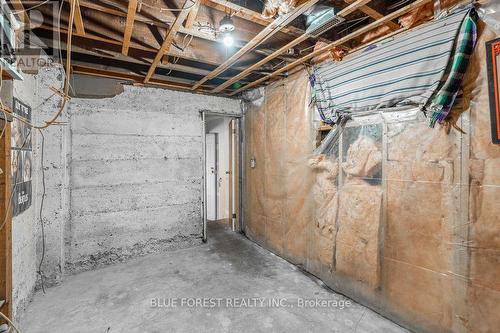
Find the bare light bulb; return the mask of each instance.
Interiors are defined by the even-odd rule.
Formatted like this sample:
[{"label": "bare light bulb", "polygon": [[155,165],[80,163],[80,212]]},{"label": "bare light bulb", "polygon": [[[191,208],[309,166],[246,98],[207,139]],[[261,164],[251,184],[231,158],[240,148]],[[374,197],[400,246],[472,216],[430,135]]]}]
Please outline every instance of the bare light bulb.
[{"label": "bare light bulb", "polygon": [[226,47],[230,47],[234,44],[234,40],[231,34],[225,34],[223,40],[223,42]]}]

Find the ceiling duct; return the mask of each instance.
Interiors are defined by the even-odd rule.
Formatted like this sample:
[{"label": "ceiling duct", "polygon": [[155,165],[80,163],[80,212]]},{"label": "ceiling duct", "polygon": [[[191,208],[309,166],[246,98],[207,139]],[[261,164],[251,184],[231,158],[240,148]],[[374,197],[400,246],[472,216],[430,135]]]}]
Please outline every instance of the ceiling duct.
[{"label": "ceiling duct", "polygon": [[313,38],[318,38],[322,34],[336,26],[345,21],[344,17],[337,16],[337,9],[333,7],[322,5],[318,5],[314,7],[309,11],[305,13],[306,19],[306,34]]}]

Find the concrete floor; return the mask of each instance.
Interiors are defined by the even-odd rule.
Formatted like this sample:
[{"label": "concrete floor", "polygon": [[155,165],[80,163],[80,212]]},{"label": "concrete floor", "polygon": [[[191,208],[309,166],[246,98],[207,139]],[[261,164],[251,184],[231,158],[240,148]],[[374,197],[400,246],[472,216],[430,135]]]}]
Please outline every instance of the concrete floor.
[{"label": "concrete floor", "polygon": [[[326,289],[292,265],[253,243],[242,236],[231,232],[224,225],[213,223],[209,225],[209,243],[200,246],[142,258],[69,277],[62,285],[48,289],[46,295],[38,293],[24,315],[21,324],[23,333],[122,332],[341,332],[395,333],[408,331],[368,309],[351,301],[351,305],[342,308],[334,303],[349,300]],[[180,303],[196,301],[189,298],[213,298],[211,305],[221,302],[221,307],[190,307]],[[299,307],[300,299],[331,300],[329,307]],[[178,303],[175,307],[152,307],[152,299],[159,299],[160,304],[165,306],[170,298],[175,298]],[[282,303],[283,307],[268,307],[269,300]],[[247,298],[247,304],[253,305],[245,307],[243,298]],[[263,308],[259,300],[264,302]]]}]

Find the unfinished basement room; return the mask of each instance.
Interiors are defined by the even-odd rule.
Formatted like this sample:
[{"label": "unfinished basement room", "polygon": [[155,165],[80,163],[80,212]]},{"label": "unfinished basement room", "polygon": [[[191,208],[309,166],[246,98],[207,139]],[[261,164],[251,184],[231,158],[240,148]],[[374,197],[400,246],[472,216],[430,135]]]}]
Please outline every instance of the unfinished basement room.
[{"label": "unfinished basement room", "polygon": [[500,0],[0,0],[0,333],[138,333],[201,332],[326,333],[500,333]]}]

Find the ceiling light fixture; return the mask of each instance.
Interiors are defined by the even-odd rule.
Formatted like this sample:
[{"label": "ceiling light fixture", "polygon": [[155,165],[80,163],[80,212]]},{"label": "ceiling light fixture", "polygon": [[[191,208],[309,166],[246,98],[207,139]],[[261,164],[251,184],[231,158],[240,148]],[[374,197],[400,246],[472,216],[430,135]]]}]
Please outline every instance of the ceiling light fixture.
[{"label": "ceiling light fixture", "polygon": [[226,47],[232,47],[234,43],[234,39],[231,33],[235,30],[235,26],[233,21],[231,17],[231,15],[225,15],[221,21],[220,24],[219,29],[219,33],[221,33],[223,42]]},{"label": "ceiling light fixture", "polygon": [[219,31],[222,33],[226,33],[231,32],[235,30],[235,26],[233,21],[230,15],[225,15],[221,21],[220,24]]},{"label": "ceiling light fixture", "polygon": [[225,33],[223,38],[223,42],[226,47],[230,47],[234,44],[234,40],[231,33]]}]

